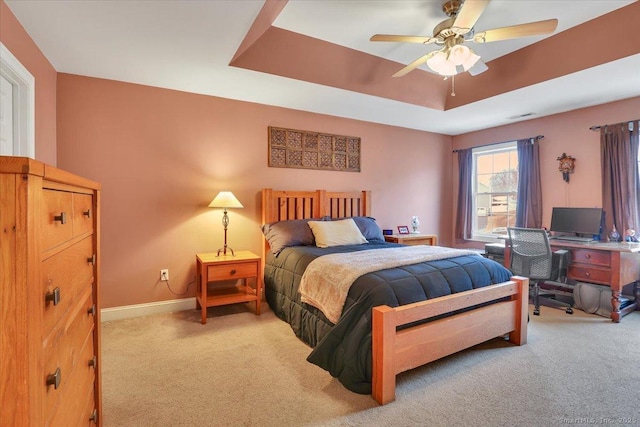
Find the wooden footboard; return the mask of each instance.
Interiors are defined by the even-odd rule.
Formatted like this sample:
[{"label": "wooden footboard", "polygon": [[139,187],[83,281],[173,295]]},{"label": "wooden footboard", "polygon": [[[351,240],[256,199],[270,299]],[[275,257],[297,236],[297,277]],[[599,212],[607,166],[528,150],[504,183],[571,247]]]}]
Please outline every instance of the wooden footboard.
[{"label": "wooden footboard", "polygon": [[[396,375],[400,373],[468,348],[494,338],[509,334],[509,341],[517,345],[526,344],[527,334],[528,296],[529,280],[523,277],[514,276],[511,281],[395,308],[380,306],[373,309],[372,353],[373,363],[372,396],[378,402],[383,405],[395,400]],[[497,300],[506,298],[510,299],[495,303],[420,325],[397,330],[401,326]]]}]

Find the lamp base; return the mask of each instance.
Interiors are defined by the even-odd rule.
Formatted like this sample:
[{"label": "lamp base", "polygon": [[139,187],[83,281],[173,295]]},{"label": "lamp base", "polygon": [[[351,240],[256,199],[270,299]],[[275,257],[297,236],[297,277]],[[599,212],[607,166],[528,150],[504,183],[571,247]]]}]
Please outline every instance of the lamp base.
[{"label": "lamp base", "polygon": [[232,256],[235,257],[235,254],[232,248],[231,248],[226,245],[224,247],[219,249],[217,252],[217,256],[220,256],[221,252],[222,252],[223,255],[227,255],[227,250],[229,250],[230,251]]}]

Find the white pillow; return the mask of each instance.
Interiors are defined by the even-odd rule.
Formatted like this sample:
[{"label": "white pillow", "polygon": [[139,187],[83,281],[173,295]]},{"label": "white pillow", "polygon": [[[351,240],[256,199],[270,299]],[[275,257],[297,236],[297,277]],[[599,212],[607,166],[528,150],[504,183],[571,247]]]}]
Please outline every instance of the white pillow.
[{"label": "white pillow", "polygon": [[353,219],[349,219],[333,221],[309,221],[308,224],[314,234],[316,246],[322,248],[345,245],[359,244],[368,243]]}]

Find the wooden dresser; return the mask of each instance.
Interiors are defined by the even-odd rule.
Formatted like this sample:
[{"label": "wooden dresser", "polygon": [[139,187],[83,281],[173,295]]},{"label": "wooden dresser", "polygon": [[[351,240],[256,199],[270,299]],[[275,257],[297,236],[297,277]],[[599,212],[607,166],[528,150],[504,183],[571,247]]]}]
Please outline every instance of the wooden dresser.
[{"label": "wooden dresser", "polygon": [[0,426],[81,426],[102,425],[100,357],[99,270],[99,226],[100,184],[28,158],[0,156],[0,407]]}]

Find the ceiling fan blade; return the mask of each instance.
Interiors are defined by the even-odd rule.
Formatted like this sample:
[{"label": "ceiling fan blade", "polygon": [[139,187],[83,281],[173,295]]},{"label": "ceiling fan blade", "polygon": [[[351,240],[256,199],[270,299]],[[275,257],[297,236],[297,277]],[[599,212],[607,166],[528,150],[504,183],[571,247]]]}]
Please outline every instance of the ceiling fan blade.
[{"label": "ceiling fan blade", "polygon": [[394,77],[401,77],[407,74],[426,62],[432,56],[439,51],[434,51],[420,57],[391,76]]},{"label": "ceiling fan blade", "polygon": [[469,68],[468,72],[471,76],[475,76],[484,72],[488,70],[488,66],[480,59],[470,68]]},{"label": "ceiling fan blade", "polygon": [[547,20],[494,29],[481,32],[474,35],[473,41],[477,43],[482,43],[498,41],[528,36],[540,35],[553,33],[557,27],[558,21],[556,18]]},{"label": "ceiling fan blade", "polygon": [[458,35],[463,35],[469,32],[474,26],[488,4],[490,0],[465,0],[455,19],[451,29]]},{"label": "ceiling fan blade", "polygon": [[420,43],[427,44],[435,42],[437,39],[432,37],[424,36],[395,35],[380,34],[376,34],[370,38],[370,41],[395,42]]}]

